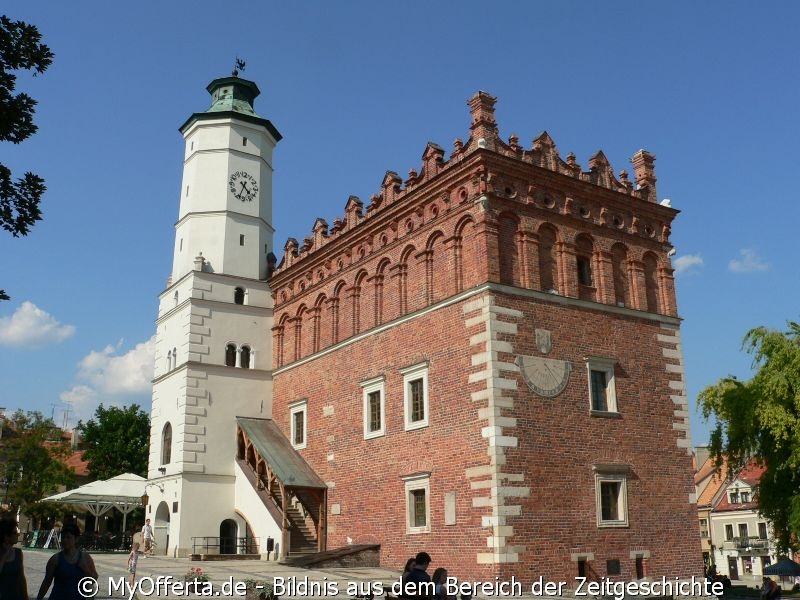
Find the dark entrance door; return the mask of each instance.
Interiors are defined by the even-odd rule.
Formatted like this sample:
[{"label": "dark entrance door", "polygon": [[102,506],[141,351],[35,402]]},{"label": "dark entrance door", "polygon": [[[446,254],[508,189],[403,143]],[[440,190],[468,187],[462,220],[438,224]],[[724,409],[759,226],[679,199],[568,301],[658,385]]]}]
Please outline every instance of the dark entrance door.
[{"label": "dark entrance door", "polygon": [[235,521],[231,519],[227,519],[221,522],[219,531],[220,537],[220,554],[236,554],[236,539],[237,527]]},{"label": "dark entrance door", "polygon": [[729,578],[732,580],[739,580],[738,565],[738,559],[734,557],[728,557],[728,562]]}]

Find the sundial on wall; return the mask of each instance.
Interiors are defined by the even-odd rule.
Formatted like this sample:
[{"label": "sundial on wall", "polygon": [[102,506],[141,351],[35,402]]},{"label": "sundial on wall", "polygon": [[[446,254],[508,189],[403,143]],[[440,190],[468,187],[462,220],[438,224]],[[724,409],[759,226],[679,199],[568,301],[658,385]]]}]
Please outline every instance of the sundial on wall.
[{"label": "sundial on wall", "polygon": [[542,357],[518,355],[515,362],[520,367],[523,378],[532,391],[542,396],[549,397],[554,397],[560,394],[566,388],[572,368],[570,362]]},{"label": "sundial on wall", "polygon": [[[545,397],[555,397],[563,391],[568,383],[572,367],[571,362],[555,359],[547,358],[543,356],[535,356],[517,355],[515,362],[520,368],[523,378],[530,389],[534,392]],[[537,348],[544,354],[548,354],[552,347],[550,331],[538,329],[535,331]]]}]

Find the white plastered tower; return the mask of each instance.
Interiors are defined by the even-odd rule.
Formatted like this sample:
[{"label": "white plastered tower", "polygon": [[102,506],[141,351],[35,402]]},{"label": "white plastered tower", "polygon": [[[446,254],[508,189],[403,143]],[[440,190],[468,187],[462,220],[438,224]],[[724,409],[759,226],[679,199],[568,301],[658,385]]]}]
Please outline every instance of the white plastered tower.
[{"label": "white plastered tower", "polygon": [[252,532],[236,503],[236,416],[270,418],[272,410],[271,355],[272,300],[267,278],[275,260],[272,251],[272,153],[281,136],[271,123],[255,114],[252,104],[260,92],[254,83],[235,76],[214,80],[208,87],[213,103],[207,111],[193,114],[180,129],[185,141],[184,165],[171,275],[165,291],[160,295],[156,340],[156,363],[153,394],[146,517],[151,519],[156,535],[157,553],[185,557],[207,538],[233,535],[239,539]]}]

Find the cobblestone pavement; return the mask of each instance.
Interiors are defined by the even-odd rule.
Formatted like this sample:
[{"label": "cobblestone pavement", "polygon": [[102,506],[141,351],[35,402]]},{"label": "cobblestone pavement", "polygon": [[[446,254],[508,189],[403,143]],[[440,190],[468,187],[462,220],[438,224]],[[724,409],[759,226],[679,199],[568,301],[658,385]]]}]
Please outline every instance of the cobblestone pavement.
[{"label": "cobblestone pavement", "polygon": [[[286,588],[283,598],[332,598],[333,587],[339,591],[339,597],[346,598],[348,585],[352,582],[381,582],[388,585],[398,580],[400,572],[381,568],[355,568],[309,569],[284,566],[274,561],[256,560],[212,561],[204,562],[192,561],[187,558],[143,557],[138,562],[137,579],[143,580],[141,593],[136,596],[141,600],[147,597],[158,598],[198,597],[198,595],[181,592],[179,587],[172,587],[172,582],[182,582],[185,574],[192,568],[201,568],[213,585],[211,597],[225,597],[244,598],[235,593],[235,585],[247,579],[253,579],[271,581],[275,578],[283,578]],[[99,590],[96,598],[127,597],[118,584],[121,578],[127,579],[127,554],[92,554],[99,576]],[[47,561],[55,551],[35,550],[25,548],[24,553],[25,569],[30,597],[35,599],[44,576]],[[150,579],[156,584],[160,575],[162,585],[149,594]],[[302,585],[312,582],[316,583],[317,590],[304,590]]]}]

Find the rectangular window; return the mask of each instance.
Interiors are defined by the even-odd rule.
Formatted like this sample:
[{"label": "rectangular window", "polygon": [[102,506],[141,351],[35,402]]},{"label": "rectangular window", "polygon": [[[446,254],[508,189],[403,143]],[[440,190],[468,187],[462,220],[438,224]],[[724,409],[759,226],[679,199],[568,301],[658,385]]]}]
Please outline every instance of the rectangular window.
[{"label": "rectangular window", "polygon": [[606,569],[608,575],[619,575],[621,572],[621,564],[619,559],[610,559],[606,561]]},{"label": "rectangular window", "polygon": [[646,560],[641,556],[637,556],[635,560],[636,578],[639,579],[643,579],[645,576],[644,560]]},{"label": "rectangular window", "polygon": [[628,527],[627,497],[627,477],[621,474],[613,473],[596,473],[597,527]]},{"label": "rectangular window", "polygon": [[594,357],[586,357],[590,399],[590,410],[594,413],[618,413],[614,373],[615,363],[613,359]]},{"label": "rectangular window", "polygon": [[592,286],[592,278],[590,257],[578,257],[577,260],[578,276],[579,284],[585,286]]},{"label": "rectangular window", "polygon": [[248,137],[243,137],[242,140],[243,143],[242,144],[243,146],[247,146],[248,139],[246,138]]},{"label": "rectangular window", "polygon": [[244,246],[245,244],[245,236],[244,234],[240,234],[240,238],[239,240],[240,246]]},{"label": "rectangular window", "polygon": [[428,373],[428,364],[424,363],[400,371],[404,377],[404,399],[405,429],[408,430],[426,427],[429,423]]},{"label": "rectangular window", "polygon": [[759,522],[758,525],[758,534],[760,539],[765,540],[768,538],[767,528],[767,524],[764,522]]},{"label": "rectangular window", "polygon": [[379,377],[368,381],[362,382],[362,386],[364,438],[367,439],[378,437],[385,435],[385,426],[384,377]]},{"label": "rectangular window", "polygon": [[725,541],[729,541],[733,540],[734,535],[733,531],[733,525],[731,524],[726,524],[725,527]]},{"label": "rectangular window", "polygon": [[606,371],[590,370],[591,384],[592,410],[608,412],[607,393]]},{"label": "rectangular window", "polygon": [[291,443],[297,449],[302,449],[307,447],[307,401],[304,400],[290,405],[290,411]]},{"label": "rectangular window", "polygon": [[413,534],[430,532],[430,472],[423,472],[403,477],[405,484],[406,505],[407,519],[407,533]]},{"label": "rectangular window", "polygon": [[732,490],[729,495],[731,505],[732,504],[737,504],[740,502],[738,490]]},{"label": "rectangular window", "polygon": [[409,382],[410,406],[410,421],[415,422],[423,421],[425,417],[424,386],[422,379],[417,379]]},{"label": "rectangular window", "polygon": [[750,501],[750,493],[747,491],[742,491],[741,494],[741,502],[744,503],[749,503]]},{"label": "rectangular window", "polygon": [[738,534],[740,538],[745,539],[749,537],[748,529],[748,525],[745,523],[740,523],[742,524],[738,524]]},{"label": "rectangular window", "polygon": [[412,523],[412,527],[426,527],[427,523],[427,513],[426,509],[427,505],[426,496],[426,491],[423,489],[411,490],[412,515],[411,519]]},{"label": "rectangular window", "polygon": [[706,519],[700,519],[700,530],[701,538],[707,538],[709,537],[708,532],[708,520]]}]

